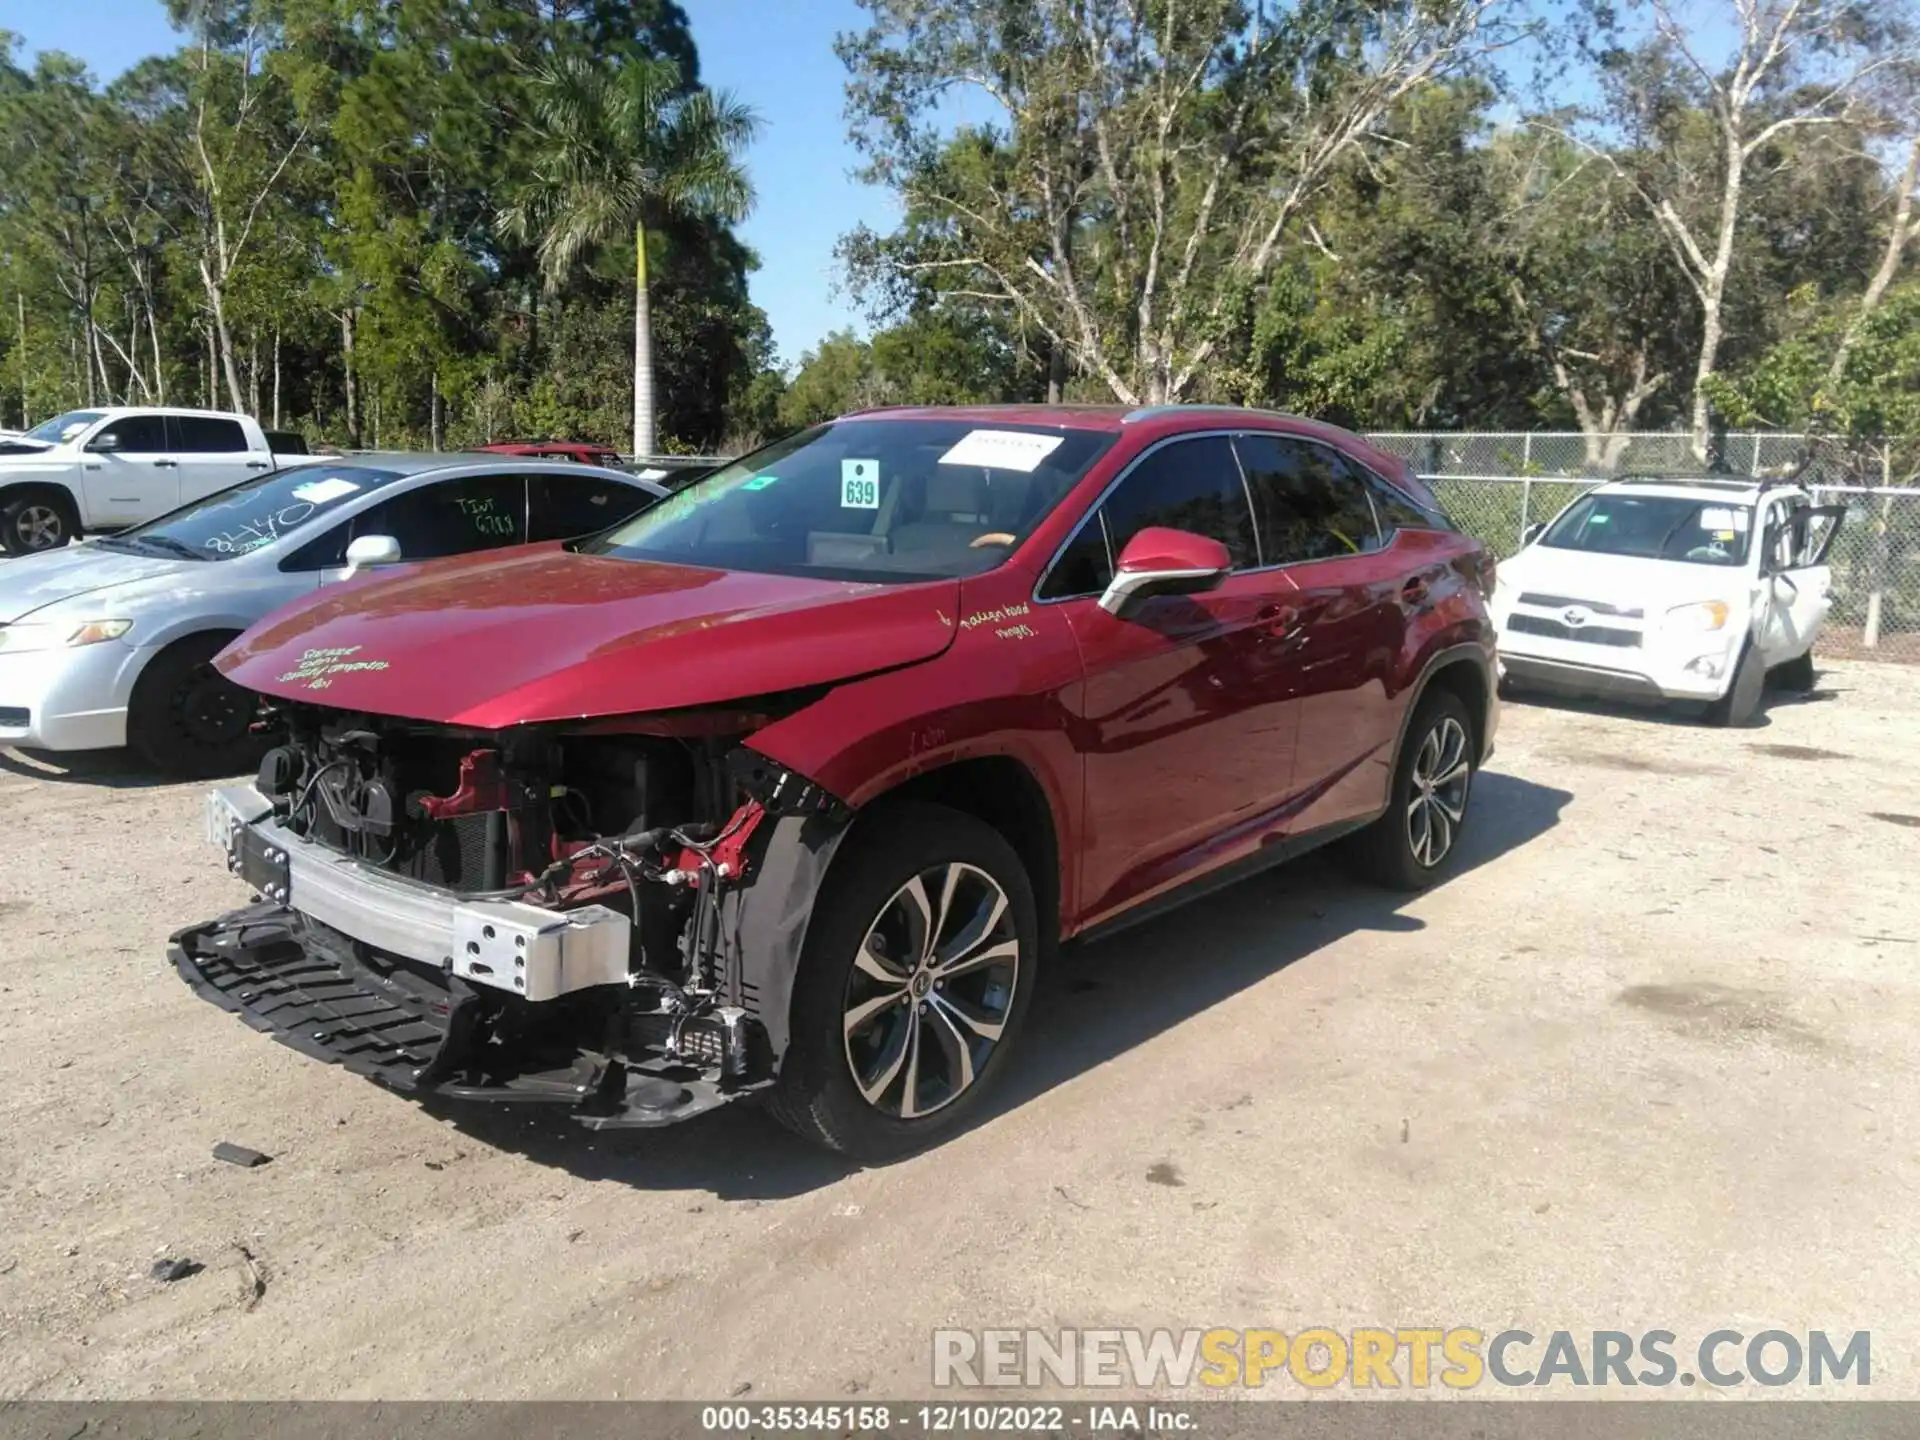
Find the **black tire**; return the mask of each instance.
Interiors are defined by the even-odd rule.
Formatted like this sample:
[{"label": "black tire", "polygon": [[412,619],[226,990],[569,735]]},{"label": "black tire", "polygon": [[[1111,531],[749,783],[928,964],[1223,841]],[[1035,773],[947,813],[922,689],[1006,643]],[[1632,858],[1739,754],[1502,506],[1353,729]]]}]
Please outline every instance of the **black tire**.
[{"label": "black tire", "polygon": [[[940,806],[903,802],[861,818],[840,852],[816,901],[795,983],[790,1041],[769,1105],[775,1117],[799,1135],[834,1152],[867,1162],[890,1161],[936,1142],[964,1125],[1007,1067],[1038,980],[1038,928],[1033,886],[1016,852],[998,832],[972,816]],[[949,923],[973,906],[967,925],[982,925],[978,944],[953,958],[1000,952],[1012,942],[1014,958],[957,971],[935,989],[924,925],[900,924],[916,913],[906,896],[913,881],[921,880],[931,906],[939,907],[945,885],[926,883],[959,866]],[[950,923],[936,933],[950,953],[963,933]],[[856,1063],[875,1079],[870,1101],[855,1078]],[[972,1025],[987,1024],[997,1034],[990,1044]],[[865,1010],[865,1025],[847,1026],[847,1017]],[[917,1083],[918,1102],[908,1105],[906,1085]],[[1006,900],[1000,910],[981,876]],[[870,934],[878,939],[880,954],[865,951]],[[920,1052],[915,1037],[934,1047]],[[933,1082],[936,1067],[946,1085]]]},{"label": "black tire", "polygon": [[[1392,890],[1420,891],[1447,877],[1457,856],[1479,763],[1476,729],[1464,703],[1450,690],[1430,689],[1420,700],[1405,733],[1395,765],[1387,811],[1341,846],[1344,857],[1359,877]],[[1443,786],[1417,789],[1427,771],[1436,771],[1436,778],[1457,774],[1462,766],[1465,774]],[[1415,817],[1414,806],[1425,794],[1424,817]],[[1428,842],[1424,851],[1418,846],[1423,832]]]},{"label": "black tire", "polygon": [[1766,677],[1765,667],[1756,649],[1749,641],[1743,649],[1727,692],[1719,699],[1709,704],[1705,712],[1706,722],[1711,725],[1733,728],[1750,727],[1758,718]]},{"label": "black tire", "polygon": [[13,497],[0,506],[0,548],[14,557],[60,548],[78,537],[79,521],[71,500],[63,495],[38,491]]},{"label": "black tire", "polygon": [[222,677],[210,662],[233,638],[228,634],[190,636],[167,647],[151,660],[136,682],[128,714],[128,743],[142,759],[164,774],[190,779],[242,773],[257,764],[267,742],[251,730],[259,706],[254,696]]},{"label": "black tire", "polygon": [[1769,676],[1769,680],[1781,689],[1791,692],[1806,693],[1814,690],[1817,678],[1811,650],[1804,654],[1777,666]]}]

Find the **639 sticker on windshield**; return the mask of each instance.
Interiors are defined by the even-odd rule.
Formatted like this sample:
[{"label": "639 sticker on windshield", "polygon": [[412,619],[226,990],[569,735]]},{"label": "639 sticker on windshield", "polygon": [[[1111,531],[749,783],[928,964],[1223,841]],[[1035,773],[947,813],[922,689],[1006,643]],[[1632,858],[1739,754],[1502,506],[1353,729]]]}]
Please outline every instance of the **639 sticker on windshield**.
[{"label": "639 sticker on windshield", "polygon": [[841,464],[841,508],[877,509],[879,505],[878,485],[880,469],[876,459],[842,459]]}]

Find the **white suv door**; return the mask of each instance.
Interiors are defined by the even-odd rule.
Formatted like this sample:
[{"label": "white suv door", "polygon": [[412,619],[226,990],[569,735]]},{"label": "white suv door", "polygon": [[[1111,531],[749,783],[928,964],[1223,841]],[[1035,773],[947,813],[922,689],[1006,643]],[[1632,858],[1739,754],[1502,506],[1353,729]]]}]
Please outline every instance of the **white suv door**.
[{"label": "white suv door", "polygon": [[88,437],[82,448],[80,477],[88,528],[114,529],[150,520],[175,508],[181,501],[177,462],[171,452],[162,415],[126,415],[107,422]]},{"label": "white suv door", "polygon": [[1758,638],[1764,663],[1771,667],[1797,658],[1811,650],[1831,606],[1832,573],[1825,559],[1844,512],[1843,507],[1814,508],[1803,494],[1777,497],[1766,504],[1762,521],[1759,584],[1761,615]]},{"label": "white suv door", "polygon": [[271,467],[272,461],[267,453],[250,450],[246,431],[238,421],[216,416],[179,415],[167,417],[173,455],[179,466],[180,504],[227,488]]}]

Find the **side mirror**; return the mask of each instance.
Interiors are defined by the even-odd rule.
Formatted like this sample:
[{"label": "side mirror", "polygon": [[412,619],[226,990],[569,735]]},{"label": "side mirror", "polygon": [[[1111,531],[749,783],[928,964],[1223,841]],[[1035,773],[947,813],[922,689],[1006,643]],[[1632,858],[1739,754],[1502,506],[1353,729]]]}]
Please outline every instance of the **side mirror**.
[{"label": "side mirror", "polygon": [[1231,555],[1221,542],[1192,532],[1164,527],[1146,527],[1134,535],[1119,555],[1113,579],[1098,601],[1102,609],[1117,616],[1134,598],[1154,595],[1199,593],[1217,588],[1232,568]]},{"label": "side mirror", "polygon": [[1527,525],[1521,532],[1520,541],[1522,547],[1530,545],[1546,530],[1546,522],[1534,522]]},{"label": "side mirror", "polygon": [[356,538],[349,543],[345,553],[346,571],[350,575],[364,569],[401,563],[403,557],[399,543],[395,538],[385,535],[368,535]]},{"label": "side mirror", "polygon": [[120,448],[119,439],[117,435],[111,431],[107,431],[96,436],[88,442],[86,449],[93,453],[110,453],[116,451]]}]

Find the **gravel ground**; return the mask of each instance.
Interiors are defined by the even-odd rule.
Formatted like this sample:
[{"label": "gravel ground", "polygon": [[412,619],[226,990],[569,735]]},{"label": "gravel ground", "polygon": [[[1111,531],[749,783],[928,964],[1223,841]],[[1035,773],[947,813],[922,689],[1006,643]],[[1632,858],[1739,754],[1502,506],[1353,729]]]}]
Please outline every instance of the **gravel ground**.
[{"label": "gravel ground", "polygon": [[[744,1110],[662,1132],[593,1137],[554,1121],[430,1111],[275,1045],[194,998],[163,962],[167,932],[247,898],[199,841],[199,786],[149,785],[123,760],[68,764],[0,752],[0,1003],[7,1020],[0,1056],[0,1397],[896,1397],[930,1392],[930,1331],[940,1325],[1570,1328],[1873,1330],[1873,1395],[1920,1398],[1920,1244],[1916,1244],[1920,924],[1910,891],[1920,856],[1920,785],[1906,760],[1920,707],[1920,668],[1834,664],[1811,700],[1774,705],[1765,728],[1735,733],[1605,709],[1512,704],[1474,804],[1467,871],[1405,903],[1354,886],[1314,859],[1058,963],[994,1117],[938,1150],[886,1169],[849,1172]],[[223,1139],[272,1153],[270,1165],[242,1170],[210,1158]],[[205,1270],[169,1285],[148,1274],[157,1256],[193,1258]]]}]

